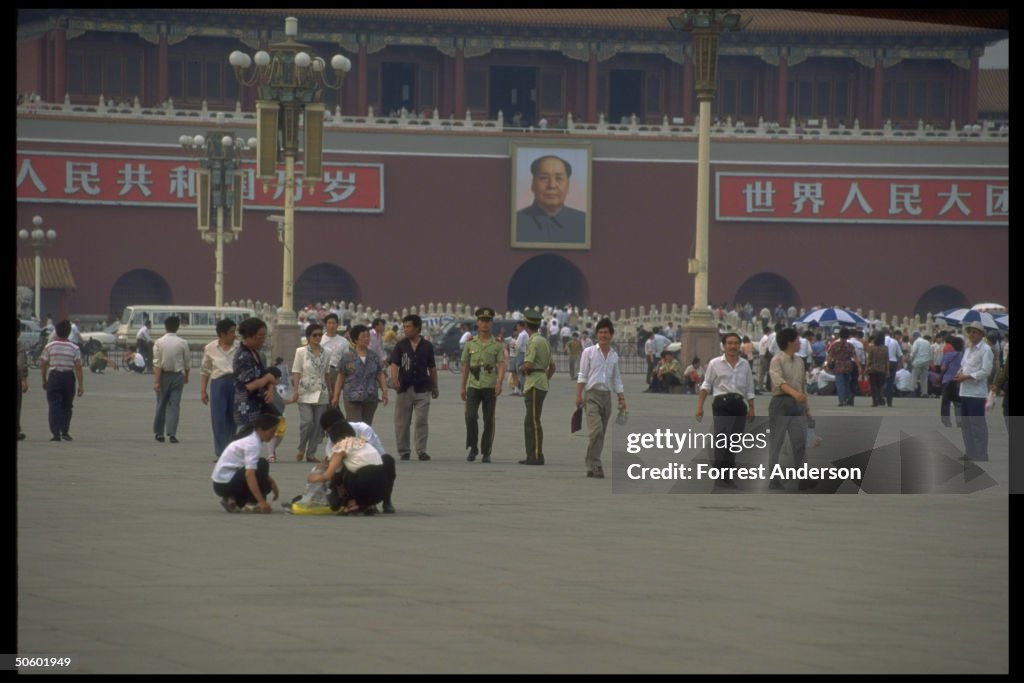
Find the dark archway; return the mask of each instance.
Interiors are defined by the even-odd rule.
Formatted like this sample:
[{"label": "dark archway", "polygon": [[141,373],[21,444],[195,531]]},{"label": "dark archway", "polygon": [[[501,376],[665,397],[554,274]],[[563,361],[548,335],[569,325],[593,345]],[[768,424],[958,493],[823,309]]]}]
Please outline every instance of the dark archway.
[{"label": "dark archway", "polygon": [[174,303],[171,290],[167,282],[159,275],[151,271],[139,269],[131,271],[119,277],[112,287],[109,299],[109,316],[119,319],[125,307],[129,305],[146,304],[169,305]]},{"label": "dark archway", "polygon": [[322,263],[305,270],[295,283],[294,294],[294,303],[299,310],[307,305],[331,301],[344,301],[348,303],[362,303],[361,289],[355,279],[344,269],[336,265],[328,263]]},{"label": "dark archway", "polygon": [[507,306],[509,310],[522,310],[526,308],[553,305],[562,306],[569,303],[582,309],[589,308],[589,288],[586,278],[576,266],[563,257],[552,254],[543,254],[529,259],[518,268],[511,278],[507,291]]},{"label": "dark archway", "polygon": [[800,308],[801,304],[799,296],[794,288],[787,279],[772,273],[760,273],[746,280],[737,291],[734,298],[734,303],[745,304],[750,301],[756,312],[765,306],[771,310],[781,303],[785,309],[791,305]]},{"label": "dark archway", "polygon": [[914,309],[914,315],[919,315],[923,318],[929,313],[937,313],[951,308],[970,307],[967,297],[960,291],[952,287],[941,285],[927,290],[919,299]]}]

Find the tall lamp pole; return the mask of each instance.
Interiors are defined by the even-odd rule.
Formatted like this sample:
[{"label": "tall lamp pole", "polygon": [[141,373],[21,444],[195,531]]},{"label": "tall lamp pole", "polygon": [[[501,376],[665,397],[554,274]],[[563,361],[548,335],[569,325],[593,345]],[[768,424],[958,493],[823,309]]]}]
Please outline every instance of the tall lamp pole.
[{"label": "tall lamp pole", "polygon": [[[215,244],[215,307],[223,306],[223,248],[225,244],[238,239],[242,230],[242,193],[244,175],[240,169],[241,163],[240,155],[245,151],[256,146],[256,138],[244,139],[235,137],[233,132],[209,131],[206,136],[184,134],[178,139],[181,146],[187,150],[201,153],[200,164],[201,169],[197,175],[197,225],[204,242]],[[230,232],[225,232],[225,212],[229,217]],[[215,231],[211,230],[211,223],[215,223]]]},{"label": "tall lamp pole", "polygon": [[710,133],[711,103],[717,90],[717,66],[720,35],[725,30],[737,31],[743,28],[750,20],[742,20],[739,14],[730,10],[712,9],[683,10],[680,15],[667,17],[673,29],[692,33],[696,90],[699,104],[698,170],[695,257],[688,262],[688,272],[694,276],[694,303],[683,337],[684,358],[689,359],[696,356],[706,361],[719,354],[718,328],[708,304],[709,237],[710,169]]},{"label": "tall lamp pole", "polygon": [[50,243],[56,240],[57,233],[53,228],[45,231],[41,227],[43,223],[42,217],[37,215],[32,220],[34,227],[31,232],[25,229],[19,230],[19,238],[30,243],[34,251],[34,294],[35,306],[34,310],[36,320],[41,322],[41,251]]},{"label": "tall lamp pole", "polygon": [[274,330],[272,344],[276,354],[298,346],[299,332],[293,298],[295,164],[300,145],[299,116],[304,120],[302,146],[304,153],[304,177],[311,194],[322,175],[324,105],[321,100],[323,87],[340,88],[351,66],[350,60],[342,55],[333,55],[330,64],[335,76],[329,78],[325,61],[313,54],[310,47],[298,41],[298,21],[294,16],[285,19],[285,39],[269,45],[270,52],[260,50],[252,57],[240,51],[233,51],[228,59],[241,86],[257,86],[257,175],[265,186],[277,177],[277,164],[283,154],[284,165],[284,201],[282,303]]}]

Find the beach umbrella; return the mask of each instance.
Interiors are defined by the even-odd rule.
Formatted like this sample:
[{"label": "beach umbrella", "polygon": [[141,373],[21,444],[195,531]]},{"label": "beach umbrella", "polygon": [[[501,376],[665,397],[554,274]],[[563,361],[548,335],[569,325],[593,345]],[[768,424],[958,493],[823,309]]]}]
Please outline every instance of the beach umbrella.
[{"label": "beach umbrella", "polygon": [[958,308],[945,310],[933,317],[943,320],[948,324],[953,326],[960,327],[969,322],[980,322],[985,329],[997,330],[998,326],[992,315],[986,312],[972,309]]},{"label": "beach umbrella", "polygon": [[814,310],[797,320],[797,324],[802,324],[812,326],[852,326],[863,327],[868,325],[868,321],[857,314],[844,308],[831,307]]},{"label": "beach umbrella", "polygon": [[982,311],[991,313],[1002,312],[1007,312],[1007,307],[998,303],[980,303],[972,306],[972,310]]},{"label": "beach umbrella", "polygon": [[997,326],[1002,330],[1009,330],[1009,313],[1004,313],[1002,314],[996,314],[992,316]]}]

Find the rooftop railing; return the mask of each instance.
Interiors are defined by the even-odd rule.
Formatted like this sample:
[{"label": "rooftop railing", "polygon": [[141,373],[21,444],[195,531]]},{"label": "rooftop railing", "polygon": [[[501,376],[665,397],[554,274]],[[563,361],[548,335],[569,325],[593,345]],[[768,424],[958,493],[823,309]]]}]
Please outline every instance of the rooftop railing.
[{"label": "rooftop railing", "polygon": [[[344,115],[338,108],[325,115],[325,129],[333,130],[417,131],[455,133],[508,133],[538,135],[558,135],[619,138],[638,137],[678,139],[695,139],[698,135],[698,123],[664,117],[661,123],[654,124],[631,117],[611,124],[602,115],[596,123],[574,121],[572,114],[554,125],[541,121],[539,125],[513,126],[506,123],[500,111],[496,119],[474,119],[468,110],[464,118],[441,118],[436,110],[419,114],[402,110],[387,116],[375,113],[371,107],[367,116]],[[960,126],[953,120],[948,126],[938,127],[920,120],[912,129],[887,122],[881,129],[861,128],[858,119],[850,126],[822,119],[791,120],[784,124],[759,118],[755,124],[728,118],[724,121],[715,120],[711,126],[712,137],[757,140],[815,141],[866,140],[931,142],[952,140],[1006,142],[1009,136],[1009,125],[990,121]],[[37,95],[31,94],[18,98],[17,114],[27,116],[117,120],[174,121],[255,126],[255,112],[242,112],[240,103],[232,111],[210,110],[204,101],[201,108],[177,108],[171,99],[158,107],[142,107],[137,98],[131,103],[100,99],[94,104],[73,104],[67,96],[62,103],[45,103]]]}]

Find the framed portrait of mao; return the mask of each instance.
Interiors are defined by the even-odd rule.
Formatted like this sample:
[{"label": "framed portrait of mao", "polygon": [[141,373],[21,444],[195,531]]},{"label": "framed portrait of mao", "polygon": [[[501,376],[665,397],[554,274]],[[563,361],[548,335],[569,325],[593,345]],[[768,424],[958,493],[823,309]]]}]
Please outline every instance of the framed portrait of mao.
[{"label": "framed portrait of mao", "polygon": [[513,142],[511,146],[512,172],[511,247],[551,250],[558,249],[589,249],[591,245],[591,145],[584,145]]}]

